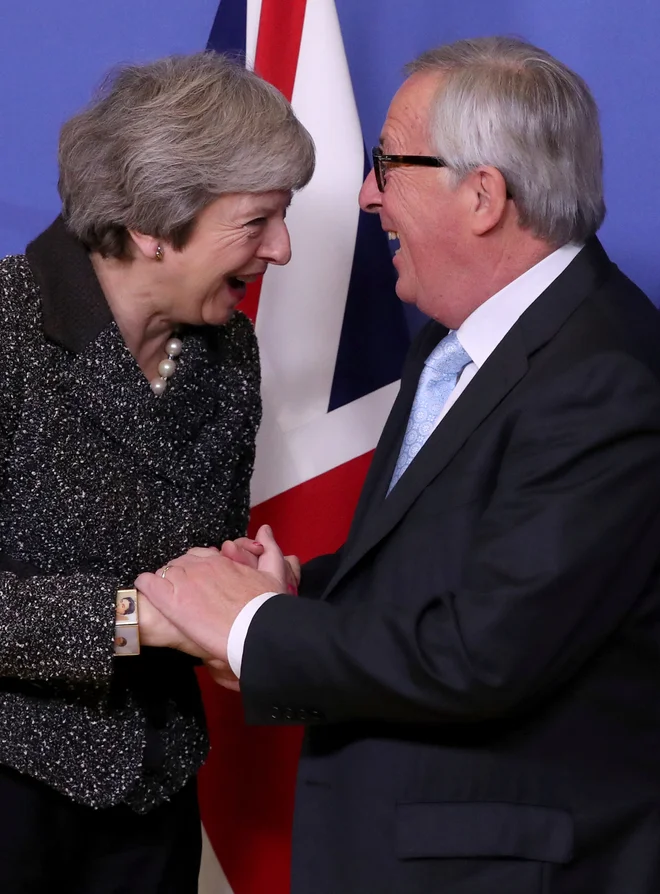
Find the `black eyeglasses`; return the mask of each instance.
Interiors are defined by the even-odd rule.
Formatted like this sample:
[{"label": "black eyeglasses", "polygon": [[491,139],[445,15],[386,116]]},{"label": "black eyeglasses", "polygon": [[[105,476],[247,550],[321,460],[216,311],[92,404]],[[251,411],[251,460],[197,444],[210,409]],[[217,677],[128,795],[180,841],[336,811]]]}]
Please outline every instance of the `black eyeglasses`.
[{"label": "black eyeglasses", "polygon": [[379,191],[383,192],[386,181],[386,166],[415,166],[434,167],[438,168],[447,166],[447,163],[439,157],[420,155],[394,155],[384,154],[379,146],[372,149],[372,155],[376,180]]},{"label": "black eyeglasses", "polygon": [[[386,182],[386,166],[417,166],[441,168],[442,167],[447,167],[447,162],[440,158],[435,156],[415,155],[394,155],[384,154],[379,146],[372,149],[372,156],[376,180],[379,191],[383,193]],[[507,184],[506,197],[509,201],[513,196]]]}]

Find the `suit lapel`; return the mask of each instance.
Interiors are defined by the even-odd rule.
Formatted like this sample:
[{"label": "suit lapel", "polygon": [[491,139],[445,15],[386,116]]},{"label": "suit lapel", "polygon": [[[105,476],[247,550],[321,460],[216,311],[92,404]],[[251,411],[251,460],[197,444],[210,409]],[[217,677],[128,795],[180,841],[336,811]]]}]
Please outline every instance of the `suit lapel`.
[{"label": "suit lapel", "polygon": [[387,498],[386,494],[398,454],[424,360],[447,330],[433,323],[429,324],[407,369],[399,396],[386,425],[364,488],[339,568],[324,592],[324,598],[362,557],[390,532],[401,520],[420,494],[438,476],[471,436],[526,374],[529,357],[549,341],[583,301],[606,275],[612,265],[595,237],[585,247],[569,266],[529,308],[509,331],[427,441]]},{"label": "suit lapel", "polygon": [[401,386],[378,443],[362,489],[359,501],[355,511],[348,539],[349,541],[354,539],[365,517],[374,505],[379,505],[384,497],[398,455],[420,375],[426,358],[441,338],[447,334],[447,329],[435,323],[430,323],[422,331],[413,343],[403,371]]}]

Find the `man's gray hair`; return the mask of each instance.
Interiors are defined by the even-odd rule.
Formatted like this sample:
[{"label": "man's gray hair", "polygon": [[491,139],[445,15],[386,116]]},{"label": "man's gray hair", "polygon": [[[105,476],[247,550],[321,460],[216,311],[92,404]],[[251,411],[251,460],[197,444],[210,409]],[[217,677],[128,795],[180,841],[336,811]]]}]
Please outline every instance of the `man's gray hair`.
[{"label": "man's gray hair", "polygon": [[443,76],[431,120],[431,136],[435,152],[446,161],[457,182],[480,165],[492,165],[500,171],[515,201],[521,225],[554,245],[583,241],[595,233],[605,217],[602,178],[602,146],[597,106],[585,82],[566,66],[538,47],[514,38],[492,37],[459,41],[424,53],[406,67],[406,73],[436,71]]},{"label": "man's gray hair", "polygon": [[298,190],[313,176],[315,154],[312,138],[295,116],[288,101],[275,88],[236,61],[211,51],[121,67],[109,76],[88,108],[66,122],[61,131],[59,150],[59,188],[66,225],[88,248],[105,256],[130,257],[129,229],[167,240],[176,248],[182,248],[191,234],[198,214],[217,197],[230,193]]}]

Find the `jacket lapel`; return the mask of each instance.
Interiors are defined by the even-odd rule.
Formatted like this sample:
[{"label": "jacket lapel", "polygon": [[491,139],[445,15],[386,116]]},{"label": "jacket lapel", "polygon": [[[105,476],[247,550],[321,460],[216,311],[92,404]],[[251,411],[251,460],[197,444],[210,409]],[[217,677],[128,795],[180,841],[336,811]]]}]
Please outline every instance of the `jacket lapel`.
[{"label": "jacket lapel", "polygon": [[441,338],[447,334],[447,329],[434,322],[425,327],[413,343],[402,374],[401,386],[378,443],[364,483],[351,525],[348,541],[354,540],[357,533],[370,509],[379,504],[383,499],[397,459],[420,375],[426,358]]},{"label": "jacket lapel", "polygon": [[509,331],[429,438],[390,494],[385,497],[398,455],[424,360],[447,330],[432,322],[427,326],[419,343],[419,350],[408,365],[399,395],[386,425],[363,490],[339,568],[323,593],[324,599],[358,561],[397,525],[420,494],[438,476],[471,436],[528,371],[528,358],[552,338],[578,306],[607,274],[611,264],[599,242],[594,237],[569,266],[529,308]]}]

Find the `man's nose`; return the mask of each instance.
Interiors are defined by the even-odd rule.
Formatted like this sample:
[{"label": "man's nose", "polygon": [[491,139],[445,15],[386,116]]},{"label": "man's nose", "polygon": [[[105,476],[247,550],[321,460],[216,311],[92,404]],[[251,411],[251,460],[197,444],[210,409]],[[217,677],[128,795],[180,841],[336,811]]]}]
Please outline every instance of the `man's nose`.
[{"label": "man's nose", "polygon": [[382,200],[382,195],[378,188],[373,168],[367,176],[360,191],[359,198],[359,205],[362,210],[369,213],[377,213],[381,210]]}]

